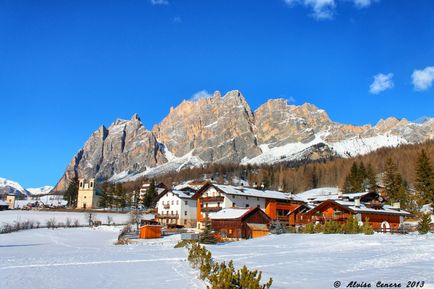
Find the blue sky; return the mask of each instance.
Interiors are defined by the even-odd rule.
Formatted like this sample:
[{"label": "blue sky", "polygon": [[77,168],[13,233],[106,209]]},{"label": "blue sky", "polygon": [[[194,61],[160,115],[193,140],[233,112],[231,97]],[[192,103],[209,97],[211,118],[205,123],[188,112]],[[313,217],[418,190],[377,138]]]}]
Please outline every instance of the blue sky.
[{"label": "blue sky", "polygon": [[121,0],[44,1],[0,0],[0,105],[1,109],[0,176],[18,181],[25,187],[55,184],[72,157],[100,124],[110,125],[116,118],[129,118],[137,111],[148,130],[163,118],[172,107],[202,90],[206,91],[240,89],[254,110],[269,98],[285,97],[297,104],[309,102],[326,109],[333,121],[356,124],[374,123],[391,115],[412,120],[424,116],[434,116],[434,89],[430,86],[434,77],[434,2],[430,0],[241,0]]}]

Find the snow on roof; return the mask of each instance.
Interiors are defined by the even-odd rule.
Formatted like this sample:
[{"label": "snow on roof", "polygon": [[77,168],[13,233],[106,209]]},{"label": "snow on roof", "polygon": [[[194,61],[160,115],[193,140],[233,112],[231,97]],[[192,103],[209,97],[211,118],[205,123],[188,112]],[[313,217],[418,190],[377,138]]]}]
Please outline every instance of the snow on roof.
[{"label": "snow on roof", "polygon": [[225,208],[227,209],[223,209],[215,213],[210,213],[209,216],[210,219],[236,219],[241,217],[251,209],[252,208]]},{"label": "snow on roof", "polygon": [[276,191],[264,190],[260,190],[251,188],[243,187],[237,187],[229,185],[222,185],[214,184],[214,186],[215,186],[224,192],[228,194],[247,196],[264,198],[275,199],[285,200],[289,200],[293,199],[290,195],[280,192]]},{"label": "snow on roof", "polygon": [[425,206],[424,204],[420,210],[420,212],[424,213],[428,213],[429,212],[433,213],[433,206],[430,204],[425,204]]},{"label": "snow on roof", "polygon": [[346,199],[353,200],[356,198],[359,198],[367,194],[367,192],[345,193],[339,194],[339,189],[336,187],[325,187],[323,188],[319,188],[306,191],[295,195],[294,198],[307,202],[320,202],[331,199],[332,200]]},{"label": "snow on roof", "polygon": [[360,207],[356,207],[354,203],[354,202],[335,200],[335,202],[342,205],[347,207],[353,211],[363,213],[363,212],[368,213],[390,214],[403,215],[411,215],[410,213],[404,210],[394,208],[391,206],[387,205],[383,205],[383,207],[379,209],[371,208],[367,207],[367,206],[361,202]]},{"label": "snow on roof", "polygon": [[155,219],[155,215],[153,214],[143,214],[141,217],[142,220],[150,221]]},{"label": "snow on roof", "polygon": [[0,206],[8,206],[8,203],[2,200],[0,200]]},{"label": "snow on roof", "polygon": [[296,194],[294,197],[303,201],[308,202],[312,200],[316,200],[337,199],[339,189],[336,187],[325,187],[323,188],[319,188],[310,190],[300,193]]},{"label": "snow on roof", "polygon": [[194,195],[194,193],[193,192],[183,191],[175,190],[173,190],[168,192],[172,192],[175,196],[176,194],[179,198],[186,199],[191,199]]}]

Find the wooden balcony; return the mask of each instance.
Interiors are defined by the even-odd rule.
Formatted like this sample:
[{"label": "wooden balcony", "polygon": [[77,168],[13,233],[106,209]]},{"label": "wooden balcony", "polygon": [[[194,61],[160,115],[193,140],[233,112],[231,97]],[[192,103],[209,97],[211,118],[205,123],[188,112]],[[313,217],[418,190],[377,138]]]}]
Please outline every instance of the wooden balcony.
[{"label": "wooden balcony", "polygon": [[200,198],[200,202],[202,203],[209,202],[222,202],[224,201],[224,197],[222,196],[218,196],[214,197],[206,197]]},{"label": "wooden balcony", "polygon": [[213,212],[217,212],[221,210],[223,208],[219,206],[217,207],[203,207],[202,206],[201,211],[205,213]]},{"label": "wooden balcony", "polygon": [[170,204],[165,204],[163,205],[164,209],[170,209]]},{"label": "wooden balcony", "polygon": [[157,219],[178,219],[179,217],[179,215],[177,214],[158,214],[157,217]]}]

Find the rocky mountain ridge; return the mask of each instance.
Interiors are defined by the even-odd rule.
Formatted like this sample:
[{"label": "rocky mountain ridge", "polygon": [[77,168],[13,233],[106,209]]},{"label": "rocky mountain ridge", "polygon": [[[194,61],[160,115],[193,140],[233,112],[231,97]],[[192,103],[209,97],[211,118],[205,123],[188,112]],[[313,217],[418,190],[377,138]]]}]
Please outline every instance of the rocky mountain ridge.
[{"label": "rocky mountain ridge", "polygon": [[243,164],[268,163],[305,159],[313,160],[335,156],[347,157],[370,152],[381,147],[422,142],[434,138],[434,118],[427,118],[421,123],[410,122],[405,119],[399,120],[393,117],[380,121],[374,126],[369,125],[357,126],[333,122],[325,111],[311,104],[291,105],[284,99],[270,99],[253,112],[241,92],[234,89],[223,96],[218,91],[208,98],[203,98],[193,101],[184,101],[175,108],[171,108],[169,114],[150,131],[143,126],[137,113],[129,120],[117,120],[107,128],[103,126],[93,133],[83,147],[72,159],[55,190],[60,191],[65,189],[69,181],[76,173],[81,177],[95,177],[99,180],[122,181],[129,180],[142,176],[152,176],[187,167],[210,163],[239,163]]}]

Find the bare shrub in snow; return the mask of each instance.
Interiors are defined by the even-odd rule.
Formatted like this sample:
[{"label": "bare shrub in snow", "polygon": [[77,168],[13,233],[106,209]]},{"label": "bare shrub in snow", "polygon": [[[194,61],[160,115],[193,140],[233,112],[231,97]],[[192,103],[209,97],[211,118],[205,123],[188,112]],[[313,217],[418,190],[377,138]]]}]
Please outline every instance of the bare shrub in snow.
[{"label": "bare shrub in snow", "polygon": [[47,228],[52,228],[52,229],[56,228],[57,222],[55,218],[51,218],[47,220],[46,223]]}]

